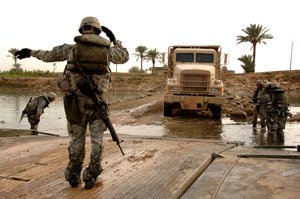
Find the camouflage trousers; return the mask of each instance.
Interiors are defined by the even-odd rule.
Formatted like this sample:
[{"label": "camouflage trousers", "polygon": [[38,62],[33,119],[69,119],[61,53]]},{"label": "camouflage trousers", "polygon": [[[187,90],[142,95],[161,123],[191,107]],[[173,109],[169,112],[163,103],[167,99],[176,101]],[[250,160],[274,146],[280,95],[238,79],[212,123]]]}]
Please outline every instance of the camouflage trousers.
[{"label": "camouflage trousers", "polygon": [[38,126],[40,119],[35,116],[37,115],[33,114],[30,114],[32,115],[27,115],[28,122],[30,123],[31,128],[30,128],[33,132],[37,132]]},{"label": "camouflage trousers", "polygon": [[[87,127],[89,127],[90,133],[91,145],[91,149],[90,160],[88,168],[94,172],[92,173],[96,176],[100,174],[102,170],[101,164],[103,148],[103,133],[106,128],[105,125],[101,119],[97,119],[90,123],[87,122],[82,125],[80,124],[69,122],[67,126],[69,135],[71,138],[68,149],[69,153],[69,160],[68,167],[65,169],[71,172],[69,173],[74,173],[79,176],[82,169],[85,156],[85,152],[86,134]],[[86,109],[85,112],[86,118],[93,113],[93,109]]]},{"label": "camouflage trousers", "polygon": [[283,129],[285,129],[286,119],[285,113],[283,112],[271,112],[266,116],[267,118],[267,120],[268,132],[273,133],[283,133]]},{"label": "camouflage trousers", "polygon": [[257,125],[258,117],[260,120],[260,124],[262,128],[265,128],[266,126],[266,120],[264,116],[261,112],[259,108],[258,110],[255,106],[253,113],[253,117],[252,122],[253,127],[256,127]]}]

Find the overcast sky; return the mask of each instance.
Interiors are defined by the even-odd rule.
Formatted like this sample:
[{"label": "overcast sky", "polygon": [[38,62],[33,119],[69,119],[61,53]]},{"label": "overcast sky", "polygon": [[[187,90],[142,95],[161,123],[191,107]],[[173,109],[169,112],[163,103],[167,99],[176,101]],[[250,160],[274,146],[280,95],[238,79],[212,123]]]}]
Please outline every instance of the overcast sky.
[{"label": "overcast sky", "polygon": [[[160,52],[167,52],[169,45],[199,45],[208,44],[221,45],[223,53],[229,53],[229,60],[228,69],[242,73],[241,62],[236,59],[243,55],[252,54],[250,43],[237,44],[236,39],[238,35],[244,35],[243,30],[251,24],[259,24],[267,28],[274,38],[270,40],[265,40],[267,44],[259,44],[257,47],[256,72],[284,70],[290,70],[290,61],[292,60],[292,69],[300,70],[300,27],[299,23],[300,15],[300,9],[296,0],[275,0],[271,1],[263,0],[175,0],[153,0],[149,1],[135,0],[108,0],[104,1],[94,0],[74,1],[52,0],[14,0],[14,1],[1,1],[0,22],[1,26],[0,49],[0,71],[9,70],[14,63],[8,52],[12,48],[24,48],[50,50],[55,46],[65,43],[74,44],[73,37],[79,34],[78,30],[81,19],[87,16],[97,17],[101,24],[108,27],[129,51],[130,59],[127,63],[118,66],[118,72],[123,72],[134,66],[140,67],[140,63],[133,54],[136,46],[143,45],[151,49],[155,48]],[[54,70],[53,63],[45,63],[33,58],[18,61],[23,69],[29,69]],[[66,62],[57,62],[56,71],[62,71]],[[144,69],[151,67],[152,62],[143,62]],[[111,65],[112,72],[116,70],[115,65]],[[155,66],[161,66],[158,62]]]}]

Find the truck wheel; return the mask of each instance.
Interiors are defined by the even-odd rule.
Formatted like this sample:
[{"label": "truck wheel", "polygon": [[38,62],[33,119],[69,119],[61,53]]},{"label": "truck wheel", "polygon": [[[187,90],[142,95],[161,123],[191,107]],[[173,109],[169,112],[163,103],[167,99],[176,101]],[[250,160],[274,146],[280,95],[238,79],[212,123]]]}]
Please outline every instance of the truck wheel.
[{"label": "truck wheel", "polygon": [[172,115],[173,105],[171,104],[167,104],[169,103],[164,102],[164,116],[171,116]]},{"label": "truck wheel", "polygon": [[212,114],[212,118],[215,119],[221,119],[221,114],[222,110],[220,106],[217,106],[215,105],[211,107]]}]

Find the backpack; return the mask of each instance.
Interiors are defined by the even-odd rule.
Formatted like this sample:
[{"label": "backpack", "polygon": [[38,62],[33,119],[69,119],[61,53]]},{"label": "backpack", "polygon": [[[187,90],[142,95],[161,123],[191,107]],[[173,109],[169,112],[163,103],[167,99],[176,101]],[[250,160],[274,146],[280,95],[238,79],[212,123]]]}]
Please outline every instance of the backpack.
[{"label": "backpack", "polygon": [[284,90],[279,86],[278,85],[276,86],[270,87],[270,89],[268,90],[273,106],[276,110],[283,111],[287,110],[288,104],[286,99]]},{"label": "backpack", "polygon": [[38,104],[38,98],[34,98],[34,99],[30,101],[27,105],[25,109],[25,113],[28,115],[36,113]]}]

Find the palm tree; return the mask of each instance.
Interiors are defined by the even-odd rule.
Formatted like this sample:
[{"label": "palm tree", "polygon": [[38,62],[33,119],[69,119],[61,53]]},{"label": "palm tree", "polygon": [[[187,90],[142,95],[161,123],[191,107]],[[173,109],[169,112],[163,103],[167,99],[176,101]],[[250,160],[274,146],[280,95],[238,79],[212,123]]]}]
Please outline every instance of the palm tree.
[{"label": "palm tree", "polygon": [[141,46],[137,46],[135,49],[135,53],[132,55],[135,55],[137,58],[136,62],[139,58],[140,60],[140,66],[141,66],[140,70],[142,73],[143,69],[143,61],[145,60],[146,52],[146,51],[149,49],[145,46],[139,45]]},{"label": "palm tree", "polygon": [[244,69],[245,73],[249,73],[254,72],[254,67],[253,62],[252,55],[244,55],[240,57],[237,59],[243,63],[243,64],[240,66]]},{"label": "palm tree", "polygon": [[250,42],[252,45],[251,49],[253,49],[252,57],[253,61],[253,72],[255,72],[256,54],[256,45],[261,43],[265,44],[267,43],[263,40],[269,39],[273,39],[273,35],[266,33],[270,30],[268,29],[267,29],[261,25],[254,24],[250,24],[246,29],[242,29],[242,31],[247,35],[245,36],[240,36],[242,35],[237,36],[237,40],[238,44],[245,42]]},{"label": "palm tree", "polygon": [[14,64],[13,65],[16,70],[20,70],[21,64],[17,63],[17,57],[15,55],[16,52],[20,50],[16,48],[11,48],[8,52],[12,55],[7,55],[7,57],[12,57],[14,61]]},{"label": "palm tree", "polygon": [[160,60],[159,61],[161,60],[160,52],[158,52],[156,48],[155,49],[151,49],[147,51],[146,58],[147,61],[151,61],[152,63],[152,72],[153,74],[154,70],[156,60]]}]

